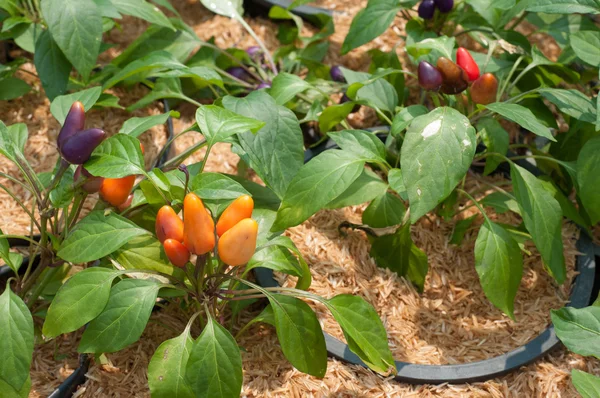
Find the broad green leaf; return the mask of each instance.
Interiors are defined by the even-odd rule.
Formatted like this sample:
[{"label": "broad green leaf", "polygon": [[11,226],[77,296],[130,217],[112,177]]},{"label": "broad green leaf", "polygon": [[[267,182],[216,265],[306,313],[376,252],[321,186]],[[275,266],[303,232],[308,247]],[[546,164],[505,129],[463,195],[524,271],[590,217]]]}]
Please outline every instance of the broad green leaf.
[{"label": "broad green leaf", "polygon": [[365,168],[360,176],[341,194],[336,198],[327,204],[326,208],[330,209],[343,208],[343,207],[359,205],[370,201],[382,195],[386,192],[388,185],[376,174],[369,169]]},{"label": "broad green leaf", "polygon": [[[74,196],[74,190],[73,186],[74,182],[74,175],[75,167],[71,166],[67,170],[63,175],[59,183],[50,193],[50,200],[52,204],[55,208],[63,208],[69,206]],[[54,172],[54,176],[58,170],[58,165]]]},{"label": "broad green leaf", "polygon": [[272,98],[265,92],[256,91],[243,98],[237,98],[229,96],[223,98],[223,104],[226,108],[243,116],[255,118],[265,123],[263,127],[255,134],[246,132],[237,136],[238,143],[244,153],[240,155],[266,184],[279,198],[283,197],[290,183],[304,163],[304,157],[302,132],[295,114],[290,110],[282,106],[278,106]]},{"label": "broad green leaf", "polygon": [[592,225],[596,224],[600,219],[600,184],[598,184],[598,170],[600,170],[600,137],[596,137],[588,141],[581,150],[577,159],[577,178],[578,194],[589,217]]},{"label": "broad green leaf", "polygon": [[589,98],[579,91],[571,89],[572,90],[546,88],[540,90],[540,94],[546,99],[558,107],[560,111],[579,120],[591,123],[595,123],[596,117],[596,110],[594,105]]},{"label": "broad green leaf", "polygon": [[587,221],[582,217],[572,201],[552,182],[551,178],[544,176],[538,178],[542,183],[544,189],[551,193],[553,197],[557,200],[561,208],[563,215],[568,219],[574,222],[584,228],[588,228],[589,226]]},{"label": "broad green leaf", "polygon": [[404,108],[399,112],[395,115],[391,126],[390,133],[395,137],[402,135],[403,131],[407,128],[415,117],[427,114],[428,110],[425,106],[421,105],[411,105]]},{"label": "broad green leaf", "polygon": [[255,133],[261,129],[265,124],[264,122],[237,114],[224,108],[219,107],[215,105],[205,105],[197,109],[196,114],[196,121],[200,129],[208,142],[209,147],[218,142],[223,142],[233,135],[244,133],[248,131]]},{"label": "broad green leaf", "polygon": [[186,379],[197,398],[236,398],[240,396],[243,379],[241,353],[235,340],[226,329],[213,319],[209,317],[206,325],[200,336],[193,344],[186,367]]},{"label": "broad green leaf", "polygon": [[50,110],[53,115],[62,126],[73,102],[79,101],[83,104],[86,112],[91,109],[101,95],[102,91],[102,87],[94,87],[67,95],[62,95],[55,98],[51,103]]},{"label": "broad green leaf", "polygon": [[174,30],[174,27],[167,17],[160,11],[158,7],[143,0],[110,0],[111,2],[120,13],[136,17],[157,25],[168,27]]},{"label": "broad green leaf", "polygon": [[385,192],[384,194],[374,199],[365,210],[362,216],[362,223],[374,228],[383,228],[398,225],[402,222],[406,209],[401,199],[397,196],[389,192]]},{"label": "broad green leaf", "polygon": [[433,51],[440,55],[452,60],[452,51],[455,45],[455,37],[442,36],[434,38],[428,38],[415,43],[406,47],[406,51],[414,58],[417,59],[424,55],[428,54]]},{"label": "broad green leaf", "polygon": [[364,130],[344,130],[337,132],[333,132],[327,135],[342,149],[347,152],[356,154],[356,156],[366,159],[370,162],[386,164],[386,149],[384,144],[374,133]]},{"label": "broad green leaf", "polygon": [[148,384],[153,398],[194,398],[193,392],[185,379],[185,369],[193,344],[193,340],[190,335],[189,329],[187,327],[182,334],[174,338],[165,341],[161,343],[154,353],[148,365]]},{"label": "broad green leaf", "polygon": [[468,119],[457,111],[448,107],[440,107],[425,115],[416,117],[407,130],[401,152],[401,162],[402,176],[408,195],[411,213],[410,217],[412,223],[416,222],[419,218],[434,208],[448,196],[465,175],[473,160],[476,144],[475,130],[470,124]]},{"label": "broad green leaf", "polygon": [[163,72],[154,73],[155,76],[160,77],[190,78],[194,81],[195,87],[199,89],[205,87],[209,84],[215,85],[223,88],[224,84],[220,75],[211,68],[200,66],[196,66],[185,69],[180,69]]},{"label": "broad green leaf", "polygon": [[206,8],[215,13],[221,15],[232,18],[243,15],[243,4],[242,0],[221,1],[215,0],[199,0]]},{"label": "broad green leaf", "polygon": [[106,215],[104,211],[96,210],[90,213],[79,222],[62,243],[57,254],[60,258],[73,263],[80,263],[92,261],[99,259],[113,252],[123,246],[130,240],[138,236],[149,234],[149,232],[137,226],[128,220],[112,212]]},{"label": "broad green leaf", "polygon": [[505,118],[514,122],[537,135],[547,138],[552,141],[556,141],[548,128],[539,122],[535,116],[529,109],[517,104],[500,103],[496,102],[485,106],[493,112],[497,113]]},{"label": "broad green leaf", "polygon": [[34,62],[43,87],[47,97],[51,101],[56,97],[65,93],[67,89],[67,86],[71,69],[71,65],[56,43],[53,39],[49,31],[46,30],[41,33],[35,44],[36,47],[34,57]]},{"label": "broad green leaf", "polygon": [[301,276],[302,272],[297,258],[286,249],[279,246],[268,246],[261,249],[257,249],[253,256],[246,266],[246,271],[258,267],[271,269],[278,272],[282,272],[289,275],[297,276]]},{"label": "broad green leaf", "polygon": [[109,268],[94,267],[86,269],[75,274],[59,289],[48,310],[42,331],[47,338],[53,338],[63,334],[75,331],[99,315],[105,307],[109,297],[112,282],[120,273]]},{"label": "broad green leaf", "polygon": [[327,107],[322,111],[318,117],[319,124],[319,128],[322,133],[331,131],[336,126],[344,120],[352,111],[355,107],[356,103],[352,101],[333,105]]},{"label": "broad green leaf", "polygon": [[135,60],[126,66],[106,82],[104,84],[103,89],[105,90],[128,78],[140,73],[154,70],[175,69],[183,69],[187,68],[169,53],[161,50],[153,52],[140,59]]},{"label": "broad green leaf", "polygon": [[[31,389],[31,377],[29,376],[25,382],[20,390],[15,389],[10,385],[1,379],[0,380],[0,390],[3,394],[3,398],[29,398],[29,393]],[[2,1],[0,0],[0,5]]]},{"label": "broad green leaf", "polygon": [[163,99],[174,99],[186,101],[190,101],[190,98],[183,94],[180,79],[176,78],[158,78],[151,92],[133,104],[126,108],[129,112],[145,107],[154,102]]},{"label": "broad green leaf", "polygon": [[326,300],[325,303],[340,326],[351,350],[355,353],[372,369],[381,373],[387,373],[390,369],[395,369],[395,362],[388,345],[386,330],[374,308],[361,297],[345,294],[338,295],[329,300]]},{"label": "broad green leaf", "polygon": [[[297,270],[299,273],[295,288],[302,290],[306,290],[309,288],[312,281],[312,277],[310,271],[299,250],[290,238],[282,235],[279,235],[269,240],[260,247],[263,248],[274,246],[284,248],[296,255],[297,262],[298,266]],[[260,232],[260,226],[259,228],[259,234]],[[253,217],[254,219],[254,212]]]},{"label": "broad green leaf", "polygon": [[28,381],[34,346],[34,326],[31,314],[27,306],[22,299],[12,292],[10,288],[6,288],[0,298],[0,351],[2,354],[2,359],[0,362],[0,379],[19,392]]},{"label": "broad green leaf", "polygon": [[[401,71],[403,68],[395,48],[393,48],[388,52],[384,52],[376,48],[367,51],[371,59],[371,63],[369,67],[369,73],[376,73],[377,70],[381,68],[387,69],[387,68],[398,71]],[[404,102],[405,92],[405,77],[403,73],[395,73],[384,77],[384,79],[390,83],[395,89],[398,96],[398,103],[401,104]]]},{"label": "broad green leaf", "polygon": [[102,37],[102,20],[100,12],[93,0],[43,0],[41,4],[41,10],[50,33],[54,41],[71,64],[87,79],[95,65],[99,54]]},{"label": "broad green leaf", "polygon": [[7,126],[8,132],[11,137],[11,141],[15,143],[18,149],[21,153],[24,152],[26,143],[28,138],[28,126],[24,123],[16,123],[9,126]]},{"label": "broad green leaf", "polygon": [[312,85],[296,75],[285,73],[280,73],[272,80],[272,86],[269,90],[269,94],[273,97],[278,105],[284,105],[298,94],[312,87]]},{"label": "broad green leaf", "polygon": [[178,117],[179,113],[171,111],[167,113],[156,115],[149,116],[145,117],[133,117],[124,122],[123,125],[119,131],[119,134],[124,134],[129,135],[136,138],[151,128],[155,126],[163,124],[167,121],[169,117],[173,116]]},{"label": "broad green leaf", "polygon": [[518,244],[503,227],[486,219],[480,229],[475,245],[475,268],[478,274],[483,291],[492,304],[514,319],[514,300],[521,281],[523,269],[523,261]]},{"label": "broad green leaf", "polygon": [[[2,237],[0,240],[0,257],[11,270],[16,274],[21,265],[23,259],[22,255],[10,251],[10,246],[7,238]],[[1,229],[0,230],[0,235],[4,235]]]},{"label": "broad green leaf", "polygon": [[160,242],[155,237],[148,235],[144,235],[131,239],[120,248],[111,256],[125,269],[131,269],[156,271],[183,279],[184,273],[180,268],[173,267],[165,253]]},{"label": "broad green leaf", "polygon": [[[482,118],[477,124],[476,128],[487,148],[487,151],[491,153],[498,153],[502,155],[506,155],[509,145],[509,135],[500,124],[499,122],[492,118]],[[503,160],[501,157],[495,156],[487,156],[484,171],[484,175],[488,175],[494,171]]]},{"label": "broad green leaf", "polygon": [[32,88],[24,81],[20,79],[13,77],[7,77],[0,80],[0,101],[12,100],[13,99],[18,98],[28,93]]},{"label": "broad green leaf", "polygon": [[21,145],[21,140],[20,136],[16,136],[13,131],[6,126],[1,120],[0,123],[0,153],[9,159],[13,162],[17,162],[17,159],[22,159],[23,155]]},{"label": "broad green leaf", "polygon": [[160,285],[153,281],[138,279],[124,279],[116,284],[110,291],[110,296],[101,314],[90,322],[82,336],[78,348],[79,353],[106,353],[118,351],[137,341],[145,328],[154,306]]},{"label": "broad green leaf", "polygon": [[460,220],[455,224],[453,232],[451,237],[449,243],[457,245],[460,245],[462,242],[466,233],[476,219],[476,215]]},{"label": "broad green leaf", "polygon": [[514,197],[502,192],[497,191],[490,194],[483,198],[480,202],[481,205],[486,206],[492,207],[496,213],[503,214],[509,211],[515,212],[515,213],[520,215],[521,211]]},{"label": "broad green leaf", "polygon": [[406,276],[410,282],[414,284],[417,289],[419,293],[423,293],[424,287],[425,282],[428,271],[428,257],[426,253],[420,249],[413,243],[410,250],[408,268]]},{"label": "broad green leaf", "polygon": [[361,175],[364,167],[365,160],[353,154],[340,150],[329,150],[319,155],[303,166],[292,180],[284,196],[277,214],[277,218],[273,227],[273,231],[280,231],[296,225],[300,224],[340,195]]},{"label": "broad green leaf", "polygon": [[585,356],[593,356],[600,359],[600,307],[596,306],[591,306],[579,309],[569,307],[565,307],[558,310],[551,310],[551,317],[555,330],[557,336],[568,349],[577,354]]},{"label": "broad green leaf", "polygon": [[575,369],[571,371],[572,382],[576,389],[581,395],[582,398],[595,398],[600,397],[600,377]]},{"label": "broad green leaf", "polygon": [[144,161],[139,140],[131,136],[123,134],[117,134],[103,141],[93,152],[90,158],[85,164],[86,170],[93,175],[109,178],[120,178],[137,174],[145,174]]},{"label": "broad green leaf", "polygon": [[231,178],[222,174],[216,173],[209,173],[206,172],[196,175],[192,181],[191,188],[195,194],[202,198],[203,202],[211,211],[214,217],[218,217],[223,210],[234,200],[242,195],[249,194],[243,187],[243,186]]},{"label": "broad green leaf", "polygon": [[553,14],[553,13],[560,14],[587,13],[591,13],[596,14],[600,13],[600,4],[595,0],[536,0],[534,1],[525,1],[524,3],[528,5],[526,9],[527,11]]},{"label": "broad green leaf", "polygon": [[551,274],[560,285],[564,282],[566,275],[566,270],[563,252],[562,233],[562,211],[558,202],[543,186],[542,182],[537,179],[532,173],[511,162],[511,176],[514,194],[520,209],[524,223]]},{"label": "broad green leaf", "polygon": [[386,80],[383,77],[395,72],[394,70],[385,70],[379,74],[372,75],[364,72],[356,72],[342,67],[343,74],[349,85],[359,89],[355,93],[351,95],[349,87],[348,92],[349,97],[354,100],[363,104],[393,113],[398,103],[398,95],[394,87]]},{"label": "broad green leaf", "polygon": [[274,313],[276,331],[283,353],[293,366],[302,372],[321,378],[325,375],[327,367],[327,354],[323,332],[316,316],[312,309],[304,302],[294,297],[277,294],[269,294],[268,298]]},{"label": "broad green leaf", "polygon": [[342,46],[342,55],[374,39],[386,31],[389,26],[393,21],[395,16],[401,9],[397,0],[369,0],[367,7],[359,11],[353,19],[348,33]]},{"label": "broad green leaf", "polygon": [[398,193],[403,200],[408,200],[408,196],[402,175],[402,170],[400,169],[394,168],[389,171],[388,176],[388,181],[391,189]]}]

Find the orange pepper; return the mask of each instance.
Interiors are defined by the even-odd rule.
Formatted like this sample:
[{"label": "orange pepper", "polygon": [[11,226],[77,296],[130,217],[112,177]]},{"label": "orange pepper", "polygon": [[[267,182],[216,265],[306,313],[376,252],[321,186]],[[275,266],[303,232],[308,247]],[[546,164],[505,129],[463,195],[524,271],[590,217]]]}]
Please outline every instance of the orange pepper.
[{"label": "orange pepper", "polygon": [[156,236],[162,244],[167,239],[173,239],[179,242],[183,242],[184,236],[184,223],[175,212],[171,206],[166,205],[161,207],[157,214],[155,226]]},{"label": "orange pepper", "polygon": [[102,199],[114,206],[117,207],[126,202],[131,190],[134,187],[136,176],[134,175],[118,178],[105,178],[100,189],[100,195]]},{"label": "orange pepper", "polygon": [[254,206],[253,199],[248,195],[242,195],[231,203],[222,213],[217,223],[216,228],[217,234],[220,238],[226,231],[230,229],[243,219],[251,217]]},{"label": "orange pepper", "polygon": [[180,242],[174,239],[166,239],[163,244],[164,249],[166,254],[170,261],[176,266],[181,268],[186,265],[190,258],[190,253],[186,247]]},{"label": "orange pepper", "polygon": [[193,193],[188,193],[184,199],[183,209],[184,221],[183,242],[190,252],[197,255],[202,255],[212,250],[215,245],[215,238],[214,231],[215,227],[214,222],[210,214],[205,208],[200,198]]},{"label": "orange pepper", "polygon": [[254,253],[256,248],[256,243],[258,231],[258,223],[251,218],[247,218],[242,220],[222,235],[218,243],[218,248],[220,259],[225,263],[232,266],[237,266],[245,264],[250,260]]}]

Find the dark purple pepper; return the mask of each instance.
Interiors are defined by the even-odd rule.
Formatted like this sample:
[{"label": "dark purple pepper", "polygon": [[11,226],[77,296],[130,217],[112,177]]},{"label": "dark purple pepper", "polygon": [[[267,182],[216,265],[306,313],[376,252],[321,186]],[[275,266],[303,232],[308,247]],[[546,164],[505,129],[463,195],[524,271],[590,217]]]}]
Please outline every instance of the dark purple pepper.
[{"label": "dark purple pepper", "polygon": [[246,52],[253,61],[258,63],[263,62],[265,57],[264,56],[262,49],[258,46],[251,46],[246,49]]},{"label": "dark purple pepper", "polygon": [[450,12],[453,8],[454,4],[454,0],[434,0],[436,7],[441,11],[439,12],[445,13]]},{"label": "dark purple pepper", "polygon": [[331,66],[330,73],[331,78],[333,81],[345,83],[346,81],[340,66],[336,65],[332,67]]},{"label": "dark purple pepper", "polygon": [[100,191],[104,178],[102,177],[97,177],[92,175],[80,164],[76,169],[74,176],[74,181],[78,183],[81,178],[87,180],[83,183],[82,187],[87,193],[92,194]]},{"label": "dark purple pepper", "polygon": [[230,67],[225,71],[234,77],[238,79],[243,81],[248,82],[252,80],[250,76],[244,68],[240,67]]},{"label": "dark purple pepper", "polygon": [[441,86],[443,82],[442,75],[438,69],[429,63],[425,61],[420,61],[418,68],[418,77],[419,85],[424,89],[430,91],[437,91]]},{"label": "dark purple pepper", "polygon": [[418,9],[418,15],[422,18],[426,20],[433,18],[436,4],[435,4],[434,0],[423,0],[419,6]]},{"label": "dark purple pepper", "polygon": [[106,133],[100,129],[94,128],[92,129],[84,130],[71,137],[65,141],[61,149],[61,156],[67,161],[72,164],[83,164],[88,160],[94,150],[106,137]]},{"label": "dark purple pepper", "polygon": [[256,90],[264,89],[265,88],[269,88],[271,87],[271,83],[269,82],[261,82],[258,86],[257,84]]},{"label": "dark purple pepper", "polygon": [[[339,104],[341,104],[352,101],[347,95],[345,92],[340,99]],[[355,104],[353,108],[350,113],[355,113],[359,111],[361,106],[359,104]]]},{"label": "dark purple pepper", "polygon": [[85,119],[85,112],[83,104],[79,101],[75,101],[72,105],[66,117],[57,139],[57,144],[59,149],[63,146],[67,139],[71,137],[80,131],[84,129]]}]

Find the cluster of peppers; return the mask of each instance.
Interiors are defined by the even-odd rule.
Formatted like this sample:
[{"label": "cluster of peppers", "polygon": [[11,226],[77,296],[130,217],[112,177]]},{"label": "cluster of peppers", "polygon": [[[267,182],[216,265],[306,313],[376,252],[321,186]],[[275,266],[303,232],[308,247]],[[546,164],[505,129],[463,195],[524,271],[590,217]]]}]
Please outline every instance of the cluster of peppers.
[{"label": "cluster of peppers", "polygon": [[423,0],[418,8],[418,15],[422,18],[426,20],[433,19],[435,11],[436,7],[441,13],[448,13],[453,9],[454,5],[454,0]]},{"label": "cluster of peppers", "polygon": [[[96,128],[84,130],[85,118],[85,111],[82,102],[76,101],[71,107],[57,138],[58,151],[65,162],[78,165],[74,175],[75,183],[80,183],[83,190],[90,194],[99,192],[102,199],[117,208],[124,209],[130,205],[133,198],[131,191],[135,183],[136,175],[119,178],[106,178],[93,176],[82,166],[90,157],[94,149],[108,136],[103,130]],[[145,148],[140,143],[143,154]]]},{"label": "cluster of peppers", "polygon": [[[238,79],[248,83],[258,83],[256,86],[256,90],[272,87],[270,81],[263,81],[257,82],[248,72],[244,67],[238,66],[234,67],[230,67],[225,71],[230,74],[230,75]],[[258,46],[251,46],[246,49],[246,52],[250,58],[258,65],[259,65],[263,68],[266,68],[265,62],[265,58],[261,48]]]},{"label": "cluster of peppers", "polygon": [[475,103],[485,105],[496,101],[498,82],[496,78],[493,74],[489,73],[480,74],[479,67],[470,54],[465,48],[460,47],[457,51],[456,63],[445,57],[439,57],[435,66],[425,61],[420,62],[418,68],[418,77],[419,85],[424,89],[430,91],[440,91],[445,94],[455,95],[461,93],[468,88],[469,84],[472,83],[469,91],[471,98]]},{"label": "cluster of peppers", "polygon": [[155,226],[156,236],[162,244],[166,254],[173,265],[182,268],[188,263],[192,254],[199,256],[203,255],[213,250],[218,239],[217,247],[219,257],[223,263],[232,266],[238,266],[246,264],[251,258],[255,251],[258,232],[258,224],[251,217],[254,206],[253,199],[248,195],[243,195],[236,199],[225,209],[217,222],[216,226],[210,213],[204,206],[202,201],[195,193],[189,193],[184,197],[183,208],[183,221],[171,206],[165,205],[158,212]]}]

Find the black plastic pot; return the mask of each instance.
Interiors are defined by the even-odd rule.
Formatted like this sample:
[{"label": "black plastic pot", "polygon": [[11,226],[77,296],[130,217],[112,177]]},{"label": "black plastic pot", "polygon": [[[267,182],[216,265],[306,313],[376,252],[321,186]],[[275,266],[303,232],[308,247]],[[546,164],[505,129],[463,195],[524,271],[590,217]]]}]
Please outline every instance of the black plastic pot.
[{"label": "black plastic pot", "polygon": [[[488,380],[509,373],[542,357],[562,344],[556,335],[552,324],[538,336],[523,346],[504,354],[487,360],[455,365],[420,365],[396,360],[397,375],[393,378],[400,382],[415,384],[467,383]],[[577,249],[582,254],[577,256],[576,267],[579,274],[574,280],[571,292],[569,306],[576,308],[582,308],[589,305],[594,298],[592,292],[600,286],[594,287],[596,276],[596,254],[600,254],[600,248],[596,247],[589,236],[583,230],[577,243]],[[327,350],[330,356],[348,363],[367,367],[367,365],[342,342],[329,334],[325,333],[325,339]],[[258,284],[263,287],[276,287],[280,284],[274,279],[272,270],[263,268],[255,268],[254,273]],[[329,140],[316,147],[305,151],[305,163],[327,149],[338,148],[333,141]],[[535,166],[525,160],[516,160],[518,164],[536,175],[542,174]],[[498,168],[498,172],[508,175],[509,169],[504,163]],[[387,130],[387,127],[374,127],[371,131]],[[378,135],[380,139],[385,139],[383,135]]]},{"label": "black plastic pot", "polygon": [[[251,15],[267,15],[272,6],[278,6],[286,9],[293,2],[290,0],[245,0],[245,10]],[[331,11],[326,9],[303,5],[293,9],[292,12],[311,23],[317,26],[322,26],[322,21],[318,18],[319,14],[324,14],[331,17],[333,14]]]}]

